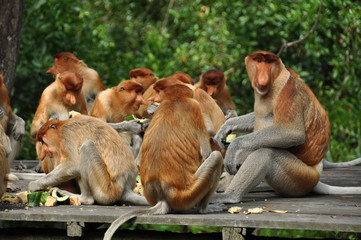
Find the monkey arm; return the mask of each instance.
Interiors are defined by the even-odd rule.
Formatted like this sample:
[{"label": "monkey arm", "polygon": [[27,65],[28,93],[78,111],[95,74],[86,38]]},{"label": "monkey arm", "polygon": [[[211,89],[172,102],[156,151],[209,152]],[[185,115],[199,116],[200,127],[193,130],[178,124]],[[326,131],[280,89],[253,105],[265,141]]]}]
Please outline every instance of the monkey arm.
[{"label": "monkey arm", "polygon": [[203,119],[208,133],[210,137],[214,137],[215,133],[215,128],[213,123],[209,115],[205,113],[201,114],[203,115]]},{"label": "monkey arm", "polygon": [[17,141],[21,140],[25,133],[25,121],[21,118],[16,115],[17,114],[11,113],[9,116],[8,126],[7,127],[11,132],[15,140]]},{"label": "monkey arm", "polygon": [[228,119],[222,126],[214,138],[214,140],[221,148],[226,149],[226,136],[233,132],[252,132],[254,127],[255,116],[254,112],[241,116]]},{"label": "monkey arm", "polygon": [[[51,172],[39,179],[31,182],[29,184],[29,189],[30,191],[34,191],[44,189],[50,186],[55,186],[61,184],[59,183],[65,182],[80,176],[79,172],[77,168],[71,164],[67,164],[67,162],[60,164],[56,167]],[[69,160],[64,160],[67,161],[71,161]]]},{"label": "monkey arm", "polygon": [[224,160],[224,164],[227,171],[231,174],[235,174],[237,171],[237,166],[238,159],[241,154],[244,150],[255,150],[261,148],[288,148],[294,146],[300,145],[304,142],[306,138],[306,134],[304,128],[297,128],[293,129],[290,125],[284,126],[275,124],[270,126],[249,134],[238,137],[231,142],[227,150],[226,155]]},{"label": "monkey arm", "polygon": [[142,132],[143,132],[143,130],[142,123],[141,123],[137,120],[132,120],[128,121],[124,121],[119,123],[109,123],[107,124],[116,130],[121,132],[125,131],[129,131],[133,133],[138,134]]},{"label": "monkey arm", "polygon": [[230,119],[231,118],[237,117],[238,116],[236,111],[234,110],[229,109],[227,110],[226,111],[225,116],[226,120]]},{"label": "monkey arm", "polygon": [[48,111],[47,110],[46,111],[47,107],[44,102],[41,101],[44,99],[41,99],[38,107],[34,115],[33,122],[32,120],[32,125],[30,130],[30,134],[33,139],[35,139],[38,131],[45,122],[47,122],[50,117],[50,115]]}]

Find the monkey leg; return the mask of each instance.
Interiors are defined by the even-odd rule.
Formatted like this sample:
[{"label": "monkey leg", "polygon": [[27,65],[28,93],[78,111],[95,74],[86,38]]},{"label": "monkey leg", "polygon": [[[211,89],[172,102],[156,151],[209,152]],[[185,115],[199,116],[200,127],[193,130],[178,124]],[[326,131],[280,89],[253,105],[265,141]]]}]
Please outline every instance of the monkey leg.
[{"label": "monkey leg", "polygon": [[218,151],[213,151],[207,159],[200,166],[195,174],[196,178],[195,182],[207,180],[207,185],[208,191],[205,195],[200,201],[197,206],[197,211],[201,213],[205,213],[207,211],[207,207],[210,200],[215,192],[216,189],[218,185],[219,179],[222,173],[223,166],[223,158],[220,152]]},{"label": "monkey leg", "polygon": [[78,181],[81,193],[79,199],[82,204],[87,204],[89,205],[94,204],[94,197],[92,193],[98,196],[97,199],[104,197],[101,190],[98,182],[96,182],[100,180],[95,176],[91,176],[92,174],[100,176],[104,176],[103,182],[108,174],[106,171],[106,166],[94,144],[91,140],[88,140],[83,143],[79,149],[80,159],[81,159],[80,166],[80,178]]},{"label": "monkey leg", "polygon": [[136,158],[139,153],[142,143],[143,139],[139,135],[135,134],[132,135],[130,150],[132,151],[134,157]]},{"label": "monkey leg", "polygon": [[261,148],[251,153],[242,164],[225,193],[215,194],[212,200],[213,203],[236,203],[241,201],[243,196],[253,188],[257,186],[261,181],[266,180],[275,191],[281,194],[289,196],[302,196],[308,193],[318,181],[319,175],[317,170],[304,164],[303,162],[287,151],[278,149],[268,148]]}]

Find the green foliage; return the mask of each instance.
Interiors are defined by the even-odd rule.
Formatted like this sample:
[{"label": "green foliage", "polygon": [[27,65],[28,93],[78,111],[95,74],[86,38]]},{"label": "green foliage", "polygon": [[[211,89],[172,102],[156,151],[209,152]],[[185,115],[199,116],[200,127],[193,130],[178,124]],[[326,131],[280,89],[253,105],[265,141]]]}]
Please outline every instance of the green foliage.
[{"label": "green foliage", "polygon": [[[260,1],[202,1],[198,0],[174,1],[172,8],[168,9],[169,2],[149,0],[136,1],[124,0],[86,1],[26,0],[25,5],[19,63],[17,70],[12,102],[16,112],[27,121],[27,132],[43,89],[54,79],[44,73],[52,64],[52,54],[64,51],[71,51],[90,67],[97,70],[106,86],[111,87],[128,78],[129,70],[138,67],[149,67],[160,77],[165,77],[175,72],[186,72],[196,79],[204,72],[210,69],[229,70],[227,83],[230,87],[232,96],[240,115],[253,110],[253,91],[250,86],[243,59],[254,50],[265,50],[277,53],[284,42],[297,40],[307,34],[315,21],[320,0],[300,1]],[[351,0],[331,0],[324,1],[319,23],[314,33],[304,41],[285,50],[281,56],[284,63],[295,70],[313,90],[329,114],[332,134],[330,148],[327,158],[333,161],[345,161],[361,155],[361,146],[358,141],[361,135],[359,98],[361,94],[361,89],[358,78],[361,74],[360,40],[361,18],[361,4]],[[31,139],[26,137],[22,144],[22,150],[18,159],[36,159]]]}]

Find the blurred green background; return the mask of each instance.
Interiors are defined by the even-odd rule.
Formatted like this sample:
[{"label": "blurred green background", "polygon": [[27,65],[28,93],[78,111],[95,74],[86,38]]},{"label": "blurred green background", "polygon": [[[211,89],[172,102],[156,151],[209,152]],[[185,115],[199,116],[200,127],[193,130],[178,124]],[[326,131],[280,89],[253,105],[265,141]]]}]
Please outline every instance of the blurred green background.
[{"label": "blurred green background", "polygon": [[[245,70],[244,59],[247,55],[256,50],[264,50],[277,53],[284,42],[297,40],[305,35],[311,28],[316,18],[319,4],[318,0],[303,1],[299,0],[286,1],[282,0],[268,1],[259,0],[251,1],[218,0],[206,1],[191,0],[187,1],[178,1],[142,0],[138,1],[122,0],[88,1],[72,0],[26,0],[24,14],[20,53],[15,82],[15,88],[12,93],[12,104],[18,114],[27,121],[27,134],[43,89],[54,80],[46,71],[53,63],[52,55],[64,51],[72,52],[90,67],[97,70],[106,86],[111,87],[128,78],[130,69],[141,67],[151,68],[158,77],[165,77],[179,71],[186,72],[197,80],[201,74],[210,69],[230,70],[227,82],[239,115],[252,111],[253,103],[253,93]],[[324,1],[320,19],[315,32],[308,38],[299,44],[286,49],[281,56],[285,65],[293,68],[312,89],[329,114],[332,134],[331,143],[327,159],[333,161],[345,161],[361,156],[361,109],[360,105],[361,89],[360,85],[361,67],[361,6],[359,1],[343,0]],[[34,147],[28,134],[22,141],[22,149],[17,159],[36,159]]]},{"label": "blurred green background", "polygon": [[[245,70],[244,58],[255,50],[263,50],[277,53],[284,42],[293,41],[305,36],[312,26],[317,15],[319,0],[304,1],[300,0],[248,1],[223,0],[201,1],[195,0],[181,1],[141,0],[137,1],[123,0],[82,1],[78,0],[25,0],[21,45],[15,83],[11,99],[15,112],[27,122],[27,135],[23,138],[18,159],[36,159],[35,148],[29,136],[31,122],[42,92],[53,80],[52,76],[44,74],[53,63],[52,55],[66,50],[72,52],[90,67],[97,70],[106,86],[111,87],[128,78],[130,69],[141,67],[150,68],[160,79],[179,71],[189,73],[196,81],[203,72],[212,69],[217,69],[229,72],[227,82],[238,113],[243,114],[253,110],[253,93]],[[331,161],[347,161],[361,156],[361,109],[360,105],[361,89],[360,85],[361,67],[360,35],[361,29],[361,6],[359,1],[343,0],[326,0],[323,4],[320,20],[314,33],[304,41],[287,49],[280,55],[285,65],[293,68],[312,89],[329,114],[331,122],[331,142],[327,158]]]}]

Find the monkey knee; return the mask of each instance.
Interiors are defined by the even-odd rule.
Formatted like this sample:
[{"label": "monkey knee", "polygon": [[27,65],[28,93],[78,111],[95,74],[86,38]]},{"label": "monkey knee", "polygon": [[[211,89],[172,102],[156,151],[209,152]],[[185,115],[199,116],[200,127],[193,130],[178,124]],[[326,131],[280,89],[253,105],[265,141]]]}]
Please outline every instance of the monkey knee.
[{"label": "monkey knee", "polygon": [[272,159],[276,153],[276,150],[271,148],[260,148],[248,155],[247,159],[253,159],[253,161],[257,161],[262,162],[267,161]]}]

